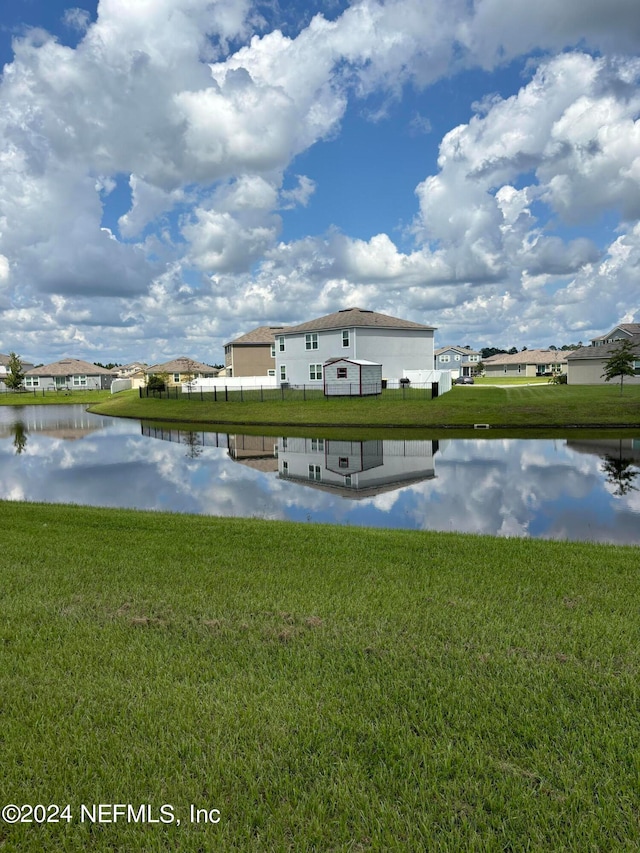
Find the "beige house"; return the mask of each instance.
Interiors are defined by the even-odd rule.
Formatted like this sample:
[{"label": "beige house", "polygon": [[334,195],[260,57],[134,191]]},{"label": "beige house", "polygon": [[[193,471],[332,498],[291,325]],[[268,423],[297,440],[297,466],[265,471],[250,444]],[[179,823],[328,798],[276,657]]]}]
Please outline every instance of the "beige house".
[{"label": "beige house", "polygon": [[567,372],[567,352],[559,350],[547,350],[533,349],[511,354],[498,354],[483,360],[485,377],[522,377],[551,376]]},{"label": "beige house", "polygon": [[275,354],[275,337],[287,329],[283,326],[261,326],[226,344],[224,348],[225,352],[225,362],[224,375],[236,377],[249,376],[275,376],[276,363]]},{"label": "beige house", "polygon": [[588,385],[605,384],[604,373],[606,361],[622,340],[632,341],[637,357],[634,364],[636,376],[624,376],[624,384],[640,384],[640,324],[620,324],[607,334],[593,339],[590,346],[585,346],[573,351],[568,354],[568,368],[567,383],[575,385]]},{"label": "beige house", "polygon": [[154,375],[161,375],[165,377],[167,386],[176,386],[200,378],[215,378],[218,374],[218,368],[200,362],[194,359],[187,357],[180,357],[163,363],[157,364],[147,367],[145,372],[147,377]]}]

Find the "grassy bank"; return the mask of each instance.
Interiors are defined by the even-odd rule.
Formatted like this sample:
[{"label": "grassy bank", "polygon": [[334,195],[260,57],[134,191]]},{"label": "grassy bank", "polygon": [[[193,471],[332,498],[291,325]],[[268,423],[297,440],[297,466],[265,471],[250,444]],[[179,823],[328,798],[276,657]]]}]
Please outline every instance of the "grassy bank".
[{"label": "grassy bank", "polygon": [[[638,846],[640,604],[637,548],[317,526],[2,502],[0,677],[0,794],[3,803],[70,804],[70,823],[0,825],[0,849],[10,851],[370,851],[635,850]],[[161,804],[170,804],[181,824],[80,823],[80,803],[149,804],[157,820]],[[190,805],[221,811],[216,825],[189,822]]]},{"label": "grassy bank", "polygon": [[106,401],[111,398],[111,392],[107,390],[75,390],[67,389],[63,391],[48,391],[36,389],[31,391],[13,392],[0,392],[0,405],[13,406],[71,404],[80,404],[87,405]]},{"label": "grassy bank", "polygon": [[203,402],[196,398],[165,399],[139,398],[137,392],[124,392],[90,408],[95,412],[114,416],[213,424],[314,426],[345,425],[374,427],[405,426],[440,429],[453,427],[466,428],[478,423],[488,423],[494,428],[549,428],[626,425],[640,427],[640,386],[627,387],[621,397],[616,387],[606,386],[544,386],[490,387],[456,386],[449,392],[433,400],[417,399],[389,396],[358,398],[321,398],[308,400],[235,401]]}]

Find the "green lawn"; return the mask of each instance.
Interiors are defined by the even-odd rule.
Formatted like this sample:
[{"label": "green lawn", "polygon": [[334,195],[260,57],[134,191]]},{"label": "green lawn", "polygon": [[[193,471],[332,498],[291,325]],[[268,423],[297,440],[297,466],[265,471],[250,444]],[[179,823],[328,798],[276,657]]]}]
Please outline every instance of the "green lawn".
[{"label": "green lawn", "polygon": [[[640,846],[638,811],[640,784],[640,579],[637,548],[309,525],[1,502],[3,525],[0,646],[0,796],[3,803],[69,804],[70,823],[0,825],[0,849],[25,853],[48,851],[295,851],[633,851]],[[149,804],[157,820],[161,804],[170,804],[181,825],[80,822],[80,806],[95,803]],[[218,825],[191,824],[188,805],[221,811]]]},{"label": "green lawn", "polygon": [[80,390],[48,391],[36,389],[30,391],[12,392],[0,392],[0,405],[22,406],[32,405],[73,404],[92,404],[110,399],[112,393],[108,390]]},{"label": "green lawn", "polygon": [[350,398],[280,399],[265,401],[200,401],[197,397],[174,399],[139,398],[137,392],[123,392],[90,409],[95,412],[116,416],[222,425],[311,426],[349,425],[367,427],[405,426],[436,429],[452,427],[467,428],[486,423],[495,428],[550,428],[624,425],[640,427],[640,386],[627,387],[621,396],[616,386],[553,386],[546,384],[540,386],[508,387],[457,386],[434,400],[398,396],[399,392],[384,393],[381,397]]}]

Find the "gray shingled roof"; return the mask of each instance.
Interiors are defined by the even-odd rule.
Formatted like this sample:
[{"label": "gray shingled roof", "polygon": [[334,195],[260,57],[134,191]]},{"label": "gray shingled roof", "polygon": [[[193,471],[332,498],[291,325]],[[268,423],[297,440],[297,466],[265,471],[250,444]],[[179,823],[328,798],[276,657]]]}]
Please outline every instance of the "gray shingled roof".
[{"label": "gray shingled roof", "polygon": [[[584,346],[576,350],[568,352],[568,358],[572,360],[599,359],[607,359],[617,347],[621,341],[614,343],[597,346]],[[620,339],[623,341],[627,340],[634,345],[634,346],[640,358],[640,332],[628,339]]]},{"label": "gray shingled roof", "polygon": [[296,326],[288,327],[282,334],[295,334],[310,331],[330,330],[354,327],[367,327],[393,329],[424,331],[428,330],[433,331],[436,327],[421,324],[358,308],[348,308]]},{"label": "gray shingled roof", "polygon": [[498,354],[489,357],[483,360],[484,365],[535,364],[561,363],[566,361],[567,355],[566,351],[556,350],[547,350],[533,349],[511,354]]},{"label": "gray shingled roof", "polygon": [[281,326],[261,326],[229,342],[224,345],[261,345],[274,343],[276,334],[282,334],[289,327]]},{"label": "gray shingled roof", "polygon": [[92,376],[108,374],[113,376],[113,371],[98,366],[79,359],[66,358],[59,361],[46,365],[41,366],[27,371],[25,375],[32,376],[59,376],[88,375]]},{"label": "gray shingled roof", "polygon": [[194,372],[207,373],[217,372],[217,368],[200,362],[187,357],[177,357],[177,358],[161,364],[156,364],[146,369],[146,373],[150,374],[155,373],[183,373],[185,374]]},{"label": "gray shingled roof", "polygon": [[469,350],[464,347],[459,346],[455,345],[450,345],[439,348],[434,351],[434,355],[439,355],[448,351],[453,350],[463,355],[480,355],[480,351]]},{"label": "gray shingled roof", "polygon": [[609,338],[616,330],[620,329],[632,336],[640,335],[640,323],[622,323],[617,325],[608,333],[595,338],[592,340],[601,340]]}]

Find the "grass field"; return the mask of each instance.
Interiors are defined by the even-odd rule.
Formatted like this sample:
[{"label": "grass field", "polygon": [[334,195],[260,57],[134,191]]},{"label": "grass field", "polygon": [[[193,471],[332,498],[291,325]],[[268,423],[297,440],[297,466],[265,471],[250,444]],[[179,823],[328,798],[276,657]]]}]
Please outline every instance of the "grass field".
[{"label": "grass field", "polygon": [[111,392],[107,390],[82,390],[46,391],[37,389],[32,391],[17,392],[0,392],[0,405],[16,406],[35,405],[80,404],[87,405],[111,399]]},{"label": "grass field", "polygon": [[626,425],[640,427],[640,386],[627,387],[621,396],[616,387],[605,386],[544,386],[509,387],[454,386],[452,390],[434,400],[403,398],[395,396],[298,400],[203,402],[196,398],[165,399],[139,398],[136,392],[124,392],[90,408],[95,412],[116,416],[213,424],[318,426],[345,425],[378,427],[405,426],[436,429],[454,427],[467,428],[479,423],[487,423],[496,428],[554,428],[596,425]]},{"label": "grass field", "polygon": [[[0,798],[5,803],[70,804],[68,823],[0,825],[0,850],[24,853],[47,851],[320,851],[633,851],[640,847],[640,677],[640,578],[636,548],[320,526],[2,502],[0,669]],[[173,806],[171,824],[81,821],[81,804],[149,804],[146,815],[158,820],[162,804]],[[220,823],[191,823],[189,805],[220,811]]]}]

